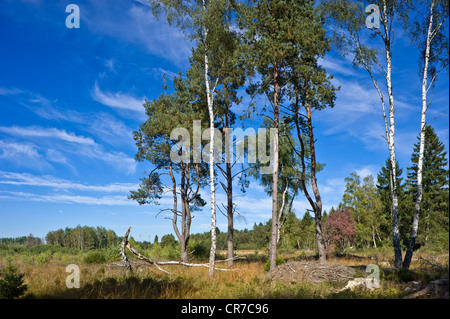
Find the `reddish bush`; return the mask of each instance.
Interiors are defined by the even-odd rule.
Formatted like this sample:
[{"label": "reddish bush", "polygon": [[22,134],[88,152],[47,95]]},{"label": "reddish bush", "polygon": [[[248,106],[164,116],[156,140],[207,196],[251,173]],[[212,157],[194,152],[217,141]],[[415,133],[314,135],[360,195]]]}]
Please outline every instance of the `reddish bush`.
[{"label": "reddish bush", "polygon": [[325,236],[327,240],[329,248],[336,247],[342,250],[348,245],[353,243],[355,239],[356,231],[355,227],[355,223],[352,217],[352,213],[348,208],[343,211],[335,211],[331,212],[326,221],[325,230]]}]

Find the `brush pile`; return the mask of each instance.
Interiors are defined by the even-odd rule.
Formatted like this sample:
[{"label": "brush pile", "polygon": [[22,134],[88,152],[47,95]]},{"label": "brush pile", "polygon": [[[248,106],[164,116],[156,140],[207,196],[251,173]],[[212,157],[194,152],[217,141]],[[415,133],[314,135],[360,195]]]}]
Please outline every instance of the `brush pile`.
[{"label": "brush pile", "polygon": [[275,270],[268,272],[263,279],[271,279],[276,282],[300,282],[309,281],[315,283],[326,282],[343,283],[354,278],[355,270],[350,267],[333,263],[320,264],[319,262],[311,261],[289,261],[279,266]]}]

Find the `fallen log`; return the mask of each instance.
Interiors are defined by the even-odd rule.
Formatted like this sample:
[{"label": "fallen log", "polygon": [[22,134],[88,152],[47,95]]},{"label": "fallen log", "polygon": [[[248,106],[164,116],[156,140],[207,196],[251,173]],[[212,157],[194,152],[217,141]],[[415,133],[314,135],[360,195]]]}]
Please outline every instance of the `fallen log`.
[{"label": "fallen log", "polygon": [[[130,234],[131,227],[130,227],[123,238],[120,248],[120,251],[122,258],[123,263],[127,270],[131,270],[131,265],[128,260],[125,253],[125,246],[129,250],[141,260],[153,265],[163,272],[170,274],[169,272],[161,268],[160,265],[181,265],[189,267],[204,267],[209,268],[209,263],[204,264],[188,263],[180,261],[156,261],[149,258],[143,255],[133,247],[131,245],[128,240],[129,232]],[[239,256],[230,258],[224,260],[216,261],[216,263],[221,262],[226,262],[230,260],[244,259],[246,257]],[[213,268],[216,270],[221,271],[234,271],[238,269],[235,269]]]},{"label": "fallen log", "polygon": [[422,289],[418,291],[408,295],[403,298],[405,299],[429,298],[438,299],[449,299],[449,279],[439,279],[441,280],[432,281],[426,286]]}]

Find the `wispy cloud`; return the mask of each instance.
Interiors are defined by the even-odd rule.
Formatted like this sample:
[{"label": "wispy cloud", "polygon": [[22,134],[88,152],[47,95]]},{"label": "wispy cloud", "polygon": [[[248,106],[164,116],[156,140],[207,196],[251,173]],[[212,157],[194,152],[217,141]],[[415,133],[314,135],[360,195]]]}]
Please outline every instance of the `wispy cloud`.
[{"label": "wispy cloud", "polygon": [[322,134],[329,135],[346,135],[363,142],[366,148],[372,150],[384,150],[385,146],[383,138],[385,135],[384,124],[381,111],[381,104],[376,90],[367,81],[358,81],[339,77],[335,79],[336,83],[341,86],[341,90],[336,93],[337,97],[334,109],[326,109],[317,113],[316,120],[323,125]]},{"label": "wispy cloud", "polygon": [[86,145],[95,145],[95,141],[90,138],[81,136],[78,136],[73,133],[69,133],[64,130],[53,128],[43,128],[34,126],[30,127],[21,127],[14,126],[10,127],[0,127],[0,132],[15,136],[29,137],[58,139],[69,142],[74,143]]},{"label": "wispy cloud", "polygon": [[0,198],[4,200],[43,202],[70,204],[98,205],[115,206],[134,206],[138,205],[135,201],[129,200],[125,195],[107,196],[102,196],[98,197],[92,196],[70,195],[65,194],[55,195],[43,195],[32,193],[22,192],[0,191],[0,194],[6,194],[4,195],[0,195]]},{"label": "wispy cloud", "polygon": [[319,59],[319,64],[323,66],[327,71],[328,74],[333,75],[343,75],[347,76],[351,75],[355,75],[355,70],[348,65],[348,61],[344,60],[338,60],[331,57],[327,55],[327,56],[324,57]]},{"label": "wispy cloud", "polygon": [[366,165],[357,170],[356,168],[355,172],[360,176],[361,180],[370,175],[374,178],[376,179],[377,173],[380,167],[377,165]]},{"label": "wispy cloud", "polygon": [[65,108],[64,110],[57,106],[57,100],[51,100],[36,93],[25,89],[11,88],[0,88],[0,95],[7,96],[9,95],[14,97],[16,103],[25,107],[42,118],[54,121],[68,121],[76,123],[86,123],[86,117],[74,110]]},{"label": "wispy cloud", "polygon": [[[0,198],[4,200],[45,202],[75,204],[98,205],[137,205],[136,201],[128,200],[127,195],[131,190],[136,189],[139,185],[132,183],[112,183],[105,185],[90,185],[86,184],[59,178],[51,175],[35,175],[27,173],[8,172],[0,171],[0,185],[7,185],[9,190],[0,190]],[[15,187],[21,191],[13,191]],[[103,195],[96,195],[96,193],[102,193]],[[89,195],[84,194],[89,191]]]},{"label": "wispy cloud", "polygon": [[79,7],[84,13],[83,19],[88,28],[94,33],[110,36],[115,38],[122,42],[135,44],[143,48],[148,52],[158,57],[169,61],[178,66],[181,66],[186,64],[191,53],[189,44],[186,41],[184,34],[174,27],[170,27],[163,16],[160,20],[153,17],[148,5],[145,1],[125,2],[96,1],[89,3],[89,7]]},{"label": "wispy cloud", "polygon": [[89,118],[88,123],[86,130],[97,138],[111,145],[123,145],[134,146],[134,143],[132,131],[123,121],[117,119],[113,116],[107,113],[101,112],[93,115]]},{"label": "wispy cloud", "polygon": [[8,88],[0,87],[0,95],[4,95],[5,96],[10,95],[14,95],[21,94],[23,91],[19,89],[15,88]]},{"label": "wispy cloud", "polygon": [[50,168],[51,166],[39,152],[37,147],[33,144],[25,143],[8,142],[0,140],[0,159],[6,160],[15,164],[21,167],[35,168],[39,170]]},{"label": "wispy cloud", "polygon": [[[80,136],[67,131],[54,128],[28,127],[0,127],[0,132],[10,135],[15,138],[29,139],[37,143],[32,146],[21,141],[15,141],[12,143],[4,143],[0,144],[2,152],[0,158],[4,158],[14,162],[15,157],[19,162],[29,159],[33,159],[42,166],[52,167],[45,159],[44,153],[51,157],[48,160],[55,162],[55,154],[69,154],[74,158],[78,158],[83,157],[106,163],[114,167],[124,171],[128,174],[133,174],[136,168],[136,164],[135,160],[123,152],[117,151],[106,151],[103,146],[99,144],[89,137]],[[74,168],[66,157],[58,162],[67,165],[72,169]]]},{"label": "wispy cloud", "polygon": [[98,87],[98,83],[96,81],[94,87],[92,94],[93,99],[98,102],[102,104],[116,109],[128,111],[131,111],[140,118],[146,115],[145,114],[143,105],[144,103],[144,98],[137,98],[131,95],[120,92],[113,92],[103,91]]},{"label": "wispy cloud", "polygon": [[74,190],[79,191],[102,192],[116,193],[117,192],[127,192],[138,187],[138,185],[133,183],[114,183],[106,185],[88,185],[59,178],[49,175],[36,176],[32,174],[0,171],[0,184],[4,184],[18,186],[33,186],[49,188],[57,190]]}]

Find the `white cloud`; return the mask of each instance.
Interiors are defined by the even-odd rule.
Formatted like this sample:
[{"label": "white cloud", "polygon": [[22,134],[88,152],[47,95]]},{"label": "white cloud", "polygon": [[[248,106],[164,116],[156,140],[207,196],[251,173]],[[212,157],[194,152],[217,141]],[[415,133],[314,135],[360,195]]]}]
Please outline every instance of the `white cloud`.
[{"label": "white cloud", "polygon": [[10,142],[5,142],[0,139],[0,159],[3,159],[12,162],[17,165],[23,167],[37,168],[37,169],[41,170],[45,168],[50,168],[51,166],[39,153],[36,146],[31,144]]},{"label": "white cloud", "polygon": [[355,75],[355,71],[352,67],[348,67],[348,61],[338,60],[327,55],[324,57],[319,59],[318,63],[326,69],[328,74],[333,75],[339,74],[348,76],[351,75]]},{"label": "white cloud", "polygon": [[109,196],[96,197],[92,196],[69,195],[65,194],[57,195],[42,195],[30,193],[22,192],[0,191],[0,193],[9,194],[9,195],[0,196],[0,198],[8,200],[21,201],[46,202],[69,204],[99,205],[114,206],[134,206],[138,205],[135,201],[129,200],[125,195]]},{"label": "white cloud", "polygon": [[33,137],[42,138],[53,138],[58,139],[69,142],[74,143],[86,145],[95,145],[95,141],[90,138],[85,137],[76,135],[72,133],[68,133],[64,130],[60,130],[55,128],[42,128],[34,126],[30,127],[21,127],[13,126],[11,127],[0,127],[0,131],[13,136]]},{"label": "white cloud", "polygon": [[[70,154],[76,157],[84,157],[107,163],[112,166],[120,169],[124,171],[128,174],[133,174],[136,168],[136,164],[135,160],[123,152],[115,151],[105,151],[103,147],[97,143],[92,138],[75,135],[76,134],[53,128],[27,127],[0,127],[0,132],[6,133],[15,137],[34,139],[39,142],[39,146],[34,145],[32,148],[29,144],[16,143],[3,143],[0,158],[6,158],[12,161],[16,158],[23,161],[27,158],[34,160],[42,166],[52,167],[49,163],[45,161],[43,156],[38,152],[41,151],[50,156],[49,160],[53,162],[65,163],[73,169],[66,156],[58,161],[54,156],[58,154]],[[48,139],[51,141],[44,141]]]},{"label": "white cloud", "polygon": [[87,130],[98,138],[107,143],[111,145],[124,145],[135,146],[133,138],[132,131],[125,123],[117,119],[113,116],[104,112],[92,115],[89,121],[89,126],[85,129]]},{"label": "white cloud", "polygon": [[48,175],[37,176],[27,173],[17,173],[0,171],[0,184],[20,186],[31,186],[46,187],[58,190],[75,190],[80,191],[103,192],[127,192],[138,187],[138,185],[133,183],[114,183],[106,185],[87,185],[63,179]]},{"label": "white cloud", "polygon": [[23,91],[19,89],[15,88],[6,88],[0,87],[0,95],[5,95],[3,96],[10,95],[17,95],[22,93]]},{"label": "white cloud", "polygon": [[108,69],[110,70],[108,71],[114,72],[115,70],[115,65],[117,64],[117,60],[113,58],[112,58],[110,59],[109,59],[104,62],[104,66]]},{"label": "white cloud", "polygon": [[164,17],[157,19],[153,17],[147,3],[140,1],[134,3],[117,1],[113,2],[107,1],[96,1],[89,3],[89,7],[80,6],[80,10],[85,13],[83,19],[88,28],[93,32],[113,37],[122,42],[135,44],[142,47],[148,52],[161,58],[168,60],[178,66],[185,65],[188,61],[191,51],[183,33],[174,27],[170,27]]},{"label": "white cloud", "polygon": [[97,82],[95,82],[94,89],[92,93],[92,96],[94,100],[104,105],[109,106],[116,109],[130,111],[135,112],[140,118],[145,116],[145,111],[143,106],[144,102],[144,98],[140,99],[128,94],[125,94],[121,92],[117,92],[113,93],[109,92],[105,92],[100,89]]},{"label": "white cloud", "polygon": [[359,169],[356,169],[355,172],[360,176],[361,180],[367,176],[372,175],[372,177],[376,178],[379,167],[375,165],[366,165]]}]

